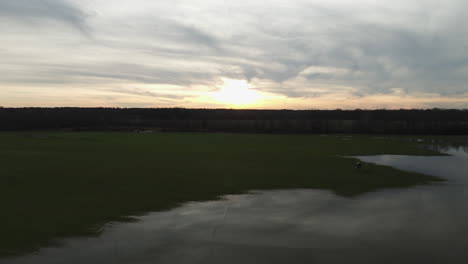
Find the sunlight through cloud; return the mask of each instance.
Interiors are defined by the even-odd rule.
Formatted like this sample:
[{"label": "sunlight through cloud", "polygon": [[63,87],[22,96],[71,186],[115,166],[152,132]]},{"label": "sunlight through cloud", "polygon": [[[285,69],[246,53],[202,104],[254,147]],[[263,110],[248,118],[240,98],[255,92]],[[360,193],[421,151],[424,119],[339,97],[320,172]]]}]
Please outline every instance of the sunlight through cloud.
[{"label": "sunlight through cloud", "polygon": [[232,106],[241,106],[254,105],[262,96],[256,91],[251,89],[251,85],[245,80],[241,80],[233,79],[223,78],[223,84],[218,91],[213,94],[213,99],[217,102]]}]

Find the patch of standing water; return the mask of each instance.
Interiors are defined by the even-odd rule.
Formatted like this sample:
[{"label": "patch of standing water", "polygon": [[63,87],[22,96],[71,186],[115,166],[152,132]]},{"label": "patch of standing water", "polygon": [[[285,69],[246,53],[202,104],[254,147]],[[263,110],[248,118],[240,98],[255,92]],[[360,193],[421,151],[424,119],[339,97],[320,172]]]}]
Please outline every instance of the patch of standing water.
[{"label": "patch of standing water", "polygon": [[170,211],[152,213],[140,218],[140,222],[116,224],[107,228],[100,237],[67,239],[62,247],[43,249],[36,254],[15,258],[0,260],[0,263],[16,264],[43,263],[51,264],[66,263],[86,264],[101,263],[130,263],[134,264],[159,263],[356,263],[468,263],[466,248],[468,244],[468,185],[468,154],[460,149],[450,149],[446,152],[454,156],[423,157],[411,156],[387,156],[359,157],[364,161],[387,165],[401,169],[429,174],[448,179],[450,184],[420,186],[415,188],[381,191],[367,194],[351,199],[340,197],[326,191],[314,190],[298,190],[266,191],[241,195],[230,195],[219,201],[193,202]]},{"label": "patch of standing water", "polygon": [[462,147],[452,148],[444,148],[442,149],[434,147],[435,150],[439,150],[449,155],[450,156],[416,156],[394,155],[361,156],[356,157],[362,161],[382,165],[390,166],[401,170],[417,172],[429,175],[437,176],[446,179],[450,182],[456,181],[457,184],[468,183],[468,153],[467,149]]}]

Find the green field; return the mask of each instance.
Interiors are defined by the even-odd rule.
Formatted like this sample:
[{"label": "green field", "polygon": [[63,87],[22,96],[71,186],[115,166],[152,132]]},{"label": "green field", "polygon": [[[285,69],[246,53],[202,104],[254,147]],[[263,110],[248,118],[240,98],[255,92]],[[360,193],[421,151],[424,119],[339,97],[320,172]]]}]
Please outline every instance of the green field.
[{"label": "green field", "polygon": [[426,155],[441,155],[425,149],[418,143],[413,143],[405,137],[393,137],[389,138],[366,136],[275,135],[218,134],[189,133],[185,134],[157,133],[144,134],[130,133],[69,133],[21,132],[21,133],[0,133],[0,205],[2,209],[0,221],[0,256],[25,253],[46,245],[53,245],[58,239],[71,236],[98,235],[103,224],[112,221],[123,221],[130,220],[129,216],[139,215],[152,211],[167,210],[188,201],[213,200],[225,194],[241,193],[251,190],[302,188],[312,188],[329,190],[339,195],[352,198],[363,193],[385,188],[399,188],[442,181],[434,177],[399,171],[385,166],[369,165],[359,170],[354,167],[356,160],[343,156],[387,154]]}]

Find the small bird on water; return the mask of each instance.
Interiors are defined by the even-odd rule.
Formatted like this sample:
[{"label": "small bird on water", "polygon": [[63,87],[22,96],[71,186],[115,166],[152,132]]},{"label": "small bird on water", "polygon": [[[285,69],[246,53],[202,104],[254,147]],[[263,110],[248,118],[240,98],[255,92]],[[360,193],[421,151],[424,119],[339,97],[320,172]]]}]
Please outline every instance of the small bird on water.
[{"label": "small bird on water", "polygon": [[357,161],[355,165],[356,168],[358,169],[362,168],[362,162],[361,161]]}]

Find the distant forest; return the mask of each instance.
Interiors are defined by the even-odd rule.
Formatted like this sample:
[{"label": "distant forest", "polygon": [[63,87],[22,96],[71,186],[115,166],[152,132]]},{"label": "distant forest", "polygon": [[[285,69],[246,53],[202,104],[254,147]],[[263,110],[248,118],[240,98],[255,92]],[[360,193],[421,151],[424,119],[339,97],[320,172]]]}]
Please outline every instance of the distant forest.
[{"label": "distant forest", "polygon": [[267,110],[202,109],[168,108],[156,108],[152,109],[142,108],[0,108],[0,131],[48,130],[77,131],[125,131],[148,132],[154,131],[181,132],[234,132],[257,133],[364,133],[376,134],[431,134],[468,135],[468,110],[447,109],[411,110]]}]

